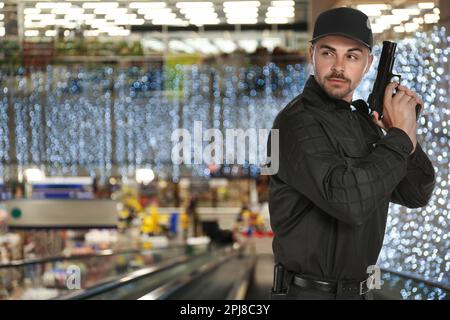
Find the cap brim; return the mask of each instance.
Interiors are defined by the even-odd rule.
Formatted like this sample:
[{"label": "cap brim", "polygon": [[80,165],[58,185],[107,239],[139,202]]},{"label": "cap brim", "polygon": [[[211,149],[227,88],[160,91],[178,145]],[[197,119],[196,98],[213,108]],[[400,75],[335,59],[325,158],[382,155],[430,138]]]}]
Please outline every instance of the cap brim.
[{"label": "cap brim", "polygon": [[359,39],[355,37],[342,33],[336,32],[334,33],[329,33],[318,36],[310,40],[309,42],[314,42],[321,38],[332,35],[336,35],[345,37],[356,41],[362,44],[367,47],[371,50],[372,48],[370,45]]}]

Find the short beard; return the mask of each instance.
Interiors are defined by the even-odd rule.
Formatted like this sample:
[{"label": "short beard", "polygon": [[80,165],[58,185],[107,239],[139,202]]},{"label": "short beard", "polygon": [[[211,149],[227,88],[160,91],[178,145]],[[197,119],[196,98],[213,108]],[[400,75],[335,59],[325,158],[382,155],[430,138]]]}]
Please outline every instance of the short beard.
[{"label": "short beard", "polygon": [[[345,78],[343,79],[346,80],[349,85],[349,89],[344,92],[339,92],[335,93],[331,91],[326,87],[325,82],[327,79],[328,78],[333,77],[331,76],[328,77],[324,77],[323,82],[322,79],[321,79],[317,81],[322,88],[327,94],[330,97],[334,99],[341,100],[350,94],[354,89],[353,87],[352,89],[352,84],[350,80]],[[335,78],[339,78],[341,77],[337,77]],[[335,90],[333,89],[332,89],[333,91]]]}]

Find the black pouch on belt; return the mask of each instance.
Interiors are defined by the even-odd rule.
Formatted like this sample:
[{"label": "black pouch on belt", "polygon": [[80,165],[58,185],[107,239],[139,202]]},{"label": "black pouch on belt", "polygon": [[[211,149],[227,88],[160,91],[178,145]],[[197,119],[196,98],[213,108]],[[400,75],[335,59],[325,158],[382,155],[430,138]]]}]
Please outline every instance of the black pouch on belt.
[{"label": "black pouch on belt", "polygon": [[280,295],[285,296],[286,294],[287,289],[284,285],[285,269],[280,263],[276,263],[274,267],[273,287],[272,288],[272,298],[274,298],[274,296]]}]

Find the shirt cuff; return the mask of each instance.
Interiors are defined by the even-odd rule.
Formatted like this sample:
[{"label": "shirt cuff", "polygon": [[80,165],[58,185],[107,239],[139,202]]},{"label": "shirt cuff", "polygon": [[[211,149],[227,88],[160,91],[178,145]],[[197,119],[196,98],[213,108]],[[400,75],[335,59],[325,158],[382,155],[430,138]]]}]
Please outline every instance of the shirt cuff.
[{"label": "shirt cuff", "polygon": [[408,169],[417,168],[422,168],[425,170],[433,166],[431,165],[430,167],[430,161],[428,157],[421,147],[419,143],[420,142],[417,142],[415,151],[408,158]]},{"label": "shirt cuff", "polygon": [[384,144],[394,150],[400,153],[407,159],[413,150],[414,147],[412,142],[406,132],[399,128],[393,127],[388,130],[388,131],[382,139],[385,143]]}]

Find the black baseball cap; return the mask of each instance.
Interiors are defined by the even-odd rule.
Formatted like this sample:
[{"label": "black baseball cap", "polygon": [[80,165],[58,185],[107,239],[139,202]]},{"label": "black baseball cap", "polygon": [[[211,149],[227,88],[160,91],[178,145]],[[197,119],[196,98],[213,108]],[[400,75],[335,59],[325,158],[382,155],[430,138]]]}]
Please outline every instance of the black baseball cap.
[{"label": "black baseball cap", "polygon": [[366,46],[371,50],[373,45],[373,36],[370,21],[367,15],[360,11],[359,10],[347,7],[341,7],[328,10],[321,13],[316,20],[314,28],[313,37],[311,41],[313,43],[320,38],[330,35],[338,35],[347,37],[360,42]]}]

